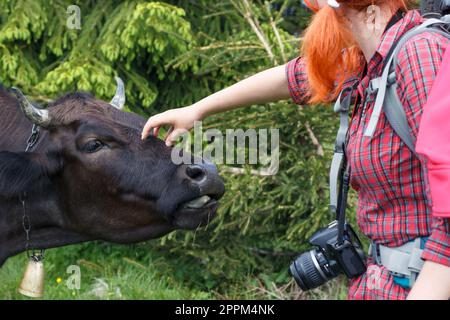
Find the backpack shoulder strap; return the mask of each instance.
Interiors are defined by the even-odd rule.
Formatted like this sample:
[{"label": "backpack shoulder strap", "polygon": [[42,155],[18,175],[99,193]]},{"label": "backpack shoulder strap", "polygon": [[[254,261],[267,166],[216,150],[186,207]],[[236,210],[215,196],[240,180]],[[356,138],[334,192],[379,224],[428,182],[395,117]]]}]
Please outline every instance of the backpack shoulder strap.
[{"label": "backpack shoulder strap", "polygon": [[393,83],[387,90],[385,100],[384,112],[388,121],[396,133],[412,152],[416,155],[415,148],[415,142],[408,123],[406,113],[397,93],[397,83]]},{"label": "backpack shoulder strap", "polygon": [[376,97],[374,109],[368,126],[364,134],[367,137],[372,137],[378,122],[382,110],[384,110],[387,119],[396,133],[412,152],[416,155],[415,148],[415,144],[414,139],[407,121],[406,113],[397,93],[397,86],[395,70],[398,54],[405,43],[413,37],[424,32],[436,32],[450,39],[450,33],[434,27],[437,25],[446,25],[448,22],[438,19],[428,19],[425,22],[409,31],[404,35],[391,51],[383,70],[382,76],[371,81],[370,86],[374,89],[378,91]]}]

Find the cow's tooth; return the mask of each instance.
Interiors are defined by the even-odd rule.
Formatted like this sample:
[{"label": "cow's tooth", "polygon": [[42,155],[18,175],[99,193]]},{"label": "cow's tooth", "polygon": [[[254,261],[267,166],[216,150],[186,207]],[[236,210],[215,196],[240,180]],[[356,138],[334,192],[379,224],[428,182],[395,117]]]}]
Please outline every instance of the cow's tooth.
[{"label": "cow's tooth", "polygon": [[186,204],[186,207],[193,208],[193,209],[197,209],[202,207],[207,203],[209,202],[211,198],[209,196],[205,195],[205,196],[200,197],[191,201]]}]

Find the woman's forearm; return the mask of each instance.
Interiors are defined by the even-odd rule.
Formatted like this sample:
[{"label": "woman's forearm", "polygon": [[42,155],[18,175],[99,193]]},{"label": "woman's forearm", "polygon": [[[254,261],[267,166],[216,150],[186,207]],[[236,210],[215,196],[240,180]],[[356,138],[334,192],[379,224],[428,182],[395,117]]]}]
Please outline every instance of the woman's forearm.
[{"label": "woman's forearm", "polygon": [[154,116],[149,119],[143,129],[142,134],[142,139],[146,139],[151,132],[157,136],[161,126],[168,125],[172,126],[166,138],[166,143],[169,147],[185,131],[191,129],[196,121],[199,121],[210,115],[240,107],[256,104],[272,102],[290,98],[288,82],[285,69],[287,67],[284,65],[261,72],[242,81],[230,87],[216,93],[188,107],[173,109]]},{"label": "woman's forearm", "polygon": [[435,263],[430,261],[426,261],[420,273],[418,278],[409,295],[407,300],[448,300],[450,297],[450,267]]},{"label": "woman's forearm", "polygon": [[266,70],[241,81],[198,102],[194,106],[202,114],[202,118],[216,113],[250,105],[277,101],[289,98],[289,94],[288,83],[285,71],[285,65]]}]

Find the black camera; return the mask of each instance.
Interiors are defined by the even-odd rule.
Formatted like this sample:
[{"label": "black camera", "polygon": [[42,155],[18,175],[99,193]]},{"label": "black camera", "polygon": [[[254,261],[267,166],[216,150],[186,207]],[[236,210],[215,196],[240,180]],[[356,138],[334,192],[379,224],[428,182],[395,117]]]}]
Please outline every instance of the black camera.
[{"label": "black camera", "polygon": [[299,256],[290,266],[290,272],[302,290],[305,291],[318,287],[341,274],[345,274],[349,278],[354,278],[363,274],[366,270],[365,255],[360,241],[356,234],[349,224],[344,224],[342,241],[339,241],[339,225],[338,221],[334,221],[329,226],[318,231],[309,240],[310,244],[316,247],[316,248]]}]

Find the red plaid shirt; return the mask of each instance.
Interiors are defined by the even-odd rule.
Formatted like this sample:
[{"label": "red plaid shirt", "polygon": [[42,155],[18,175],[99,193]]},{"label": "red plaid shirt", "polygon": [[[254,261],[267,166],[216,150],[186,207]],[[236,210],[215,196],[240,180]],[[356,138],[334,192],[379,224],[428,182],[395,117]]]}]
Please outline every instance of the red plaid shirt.
[{"label": "red plaid shirt", "polygon": [[[426,162],[422,159],[418,160],[396,134],[382,112],[376,131],[371,139],[363,136],[371,115],[374,103],[369,99],[364,109],[367,98],[365,92],[370,80],[381,75],[383,64],[390,49],[408,30],[422,23],[423,19],[417,11],[409,11],[403,18],[386,31],[376,52],[367,66],[367,73],[359,81],[358,91],[361,101],[355,108],[351,122],[347,155],[352,171],[351,185],[358,193],[358,205],[357,212],[358,224],[364,234],[377,243],[393,247],[399,246],[418,237],[429,237],[422,258],[442,264],[450,266],[450,234],[449,219],[437,218],[433,216],[427,174]],[[399,62],[396,69],[399,96],[407,114],[409,124],[416,137],[418,132],[422,111],[444,55],[449,40],[442,36],[434,33],[426,33],[414,37],[406,43],[399,53]],[[369,259],[367,273],[352,281],[349,293],[350,299],[405,299],[409,292],[393,282],[393,278],[385,268],[376,266]],[[308,97],[308,82],[306,76],[304,59],[300,57],[288,63],[287,72],[291,95],[296,104],[306,104]],[[349,85],[356,80],[349,79]]]}]

